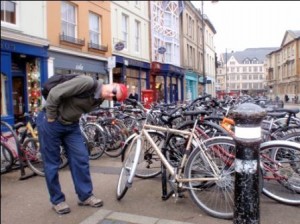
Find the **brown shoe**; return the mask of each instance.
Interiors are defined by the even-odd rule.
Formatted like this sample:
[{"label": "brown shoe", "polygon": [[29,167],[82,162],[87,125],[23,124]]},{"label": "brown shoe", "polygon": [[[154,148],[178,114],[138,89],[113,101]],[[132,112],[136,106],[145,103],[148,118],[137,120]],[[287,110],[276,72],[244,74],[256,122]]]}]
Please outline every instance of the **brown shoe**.
[{"label": "brown shoe", "polygon": [[52,205],[54,206],[52,207],[55,211],[56,213],[61,214],[66,214],[71,212],[69,211],[71,211],[69,206],[68,205],[65,201],[63,201],[56,205]]},{"label": "brown shoe", "polygon": [[103,202],[102,200],[97,198],[93,195],[89,197],[89,198],[82,202],[80,201],[79,200],[78,205],[83,206],[99,207],[103,206]]}]

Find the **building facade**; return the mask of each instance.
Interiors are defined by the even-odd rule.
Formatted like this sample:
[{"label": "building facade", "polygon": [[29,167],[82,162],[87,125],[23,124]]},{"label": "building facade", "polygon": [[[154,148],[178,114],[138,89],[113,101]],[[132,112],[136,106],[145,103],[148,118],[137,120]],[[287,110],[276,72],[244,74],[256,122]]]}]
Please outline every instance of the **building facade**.
[{"label": "building facade", "polygon": [[181,67],[184,68],[184,75],[185,79],[184,92],[185,100],[193,100],[197,98],[202,88],[199,87],[199,80],[203,73],[203,45],[202,37],[203,39],[202,30],[202,21],[201,14],[200,10],[196,9],[192,3],[188,1],[185,2],[185,7],[181,16],[180,15],[181,23],[180,29],[181,37]]},{"label": "building facade", "polygon": [[281,46],[276,50],[269,53],[266,57],[266,79],[268,90],[268,95],[273,99],[277,96],[282,100],[286,94],[289,98],[293,100],[297,95],[299,98],[300,92],[300,30],[286,30]]},{"label": "building facade", "polygon": [[266,84],[265,69],[265,59],[266,55],[277,48],[249,48],[242,51],[232,52],[230,53],[226,52],[220,55],[220,60],[221,58],[219,69],[218,67],[217,82],[218,83],[217,96],[218,98],[222,98],[226,95],[234,96],[236,97],[245,94],[255,96],[266,94],[267,90]]},{"label": "building facade", "polygon": [[110,2],[104,1],[47,1],[47,36],[50,42],[49,51],[49,77],[55,74],[83,74],[91,76],[97,79],[103,79],[105,83],[109,83],[109,79],[107,67],[107,57],[111,56],[111,49]]},{"label": "building facade", "polygon": [[32,1],[2,1],[1,4],[1,119],[11,124],[22,121],[24,112],[34,111],[41,106],[40,84],[47,79],[48,47],[49,43],[47,39],[45,22],[46,18],[45,1],[34,2]]},{"label": "building facade", "polygon": [[179,36],[180,28],[179,18],[184,8],[184,5],[183,1],[150,1],[150,19],[151,23],[150,30],[151,65],[150,76],[150,87],[154,94],[153,95],[154,101],[175,102],[184,100],[184,71],[180,65],[180,34]]},{"label": "building facade", "polygon": [[136,92],[141,100],[142,91],[150,88],[149,87],[150,61],[150,42],[149,33],[150,29],[149,12],[149,1],[111,1],[111,16],[112,38],[112,44],[113,46],[112,53],[116,60],[116,66],[113,70],[113,81],[118,82],[125,83],[129,89],[130,92]]},{"label": "building facade", "polygon": [[207,16],[204,14],[205,27],[204,31],[205,33],[204,38],[205,36],[204,44],[205,42],[205,61],[204,59],[205,67],[205,74],[206,80],[205,91],[206,93],[212,95],[214,98],[216,95],[216,55],[214,43],[214,36],[216,33],[216,31],[213,25]]}]

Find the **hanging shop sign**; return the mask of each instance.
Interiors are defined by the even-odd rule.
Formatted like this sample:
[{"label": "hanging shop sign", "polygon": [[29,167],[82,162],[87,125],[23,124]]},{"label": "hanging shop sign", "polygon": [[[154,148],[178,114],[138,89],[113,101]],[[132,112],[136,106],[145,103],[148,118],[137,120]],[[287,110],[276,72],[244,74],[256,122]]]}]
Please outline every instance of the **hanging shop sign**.
[{"label": "hanging shop sign", "polygon": [[166,48],[162,46],[163,47],[159,47],[158,49],[158,53],[163,54],[166,52]]},{"label": "hanging shop sign", "polygon": [[115,49],[115,50],[119,51],[123,50],[125,46],[123,42],[119,42],[117,43],[116,43],[114,47]]}]

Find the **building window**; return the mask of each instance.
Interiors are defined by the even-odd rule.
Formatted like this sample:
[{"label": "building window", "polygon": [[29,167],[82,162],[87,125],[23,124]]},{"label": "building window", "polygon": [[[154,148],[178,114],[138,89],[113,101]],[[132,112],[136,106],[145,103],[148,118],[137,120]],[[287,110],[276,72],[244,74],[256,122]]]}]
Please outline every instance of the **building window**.
[{"label": "building window", "polygon": [[122,37],[124,42],[124,46],[126,50],[128,47],[127,45],[128,41],[128,16],[124,14],[122,14]]},{"label": "building window", "polygon": [[89,16],[89,29],[90,43],[94,44],[101,45],[101,20],[100,16],[97,15],[93,13],[90,13]]},{"label": "building window", "polygon": [[135,50],[136,52],[140,52],[140,22],[136,20],[135,21]]},{"label": "building window", "polygon": [[61,13],[62,23],[62,34],[66,35],[67,36],[76,38],[76,7],[73,5],[64,1],[60,2],[62,3]]},{"label": "building window", "polygon": [[172,59],[171,55],[172,57],[172,44],[170,43],[166,43],[166,46],[165,59],[166,62],[171,62],[171,57]]},{"label": "building window", "polygon": [[1,21],[8,23],[15,24],[16,24],[16,3],[12,1],[1,1]]},{"label": "building window", "polygon": [[134,1],[135,3],[135,7],[140,8],[140,1]]},{"label": "building window", "polygon": [[164,26],[170,28],[171,28],[172,24],[172,17],[171,12],[166,11],[164,15]]}]

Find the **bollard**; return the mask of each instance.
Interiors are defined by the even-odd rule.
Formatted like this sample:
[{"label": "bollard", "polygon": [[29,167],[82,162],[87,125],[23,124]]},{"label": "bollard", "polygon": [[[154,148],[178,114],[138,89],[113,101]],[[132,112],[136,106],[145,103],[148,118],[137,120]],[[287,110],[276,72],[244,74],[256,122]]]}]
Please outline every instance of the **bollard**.
[{"label": "bollard", "polygon": [[233,224],[256,224],[260,223],[260,182],[259,151],[261,140],[261,123],[263,118],[266,114],[266,111],[256,104],[249,103],[245,103],[240,105],[231,113],[232,117],[235,122],[235,135],[234,140],[236,144],[235,171],[234,209],[234,215]]}]

